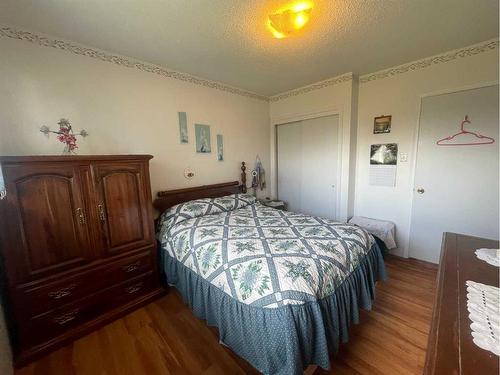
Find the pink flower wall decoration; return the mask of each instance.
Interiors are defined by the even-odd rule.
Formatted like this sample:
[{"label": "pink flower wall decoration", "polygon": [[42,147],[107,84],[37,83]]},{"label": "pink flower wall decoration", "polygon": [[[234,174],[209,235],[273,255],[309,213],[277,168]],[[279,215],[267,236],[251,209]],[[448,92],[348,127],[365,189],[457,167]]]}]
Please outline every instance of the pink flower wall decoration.
[{"label": "pink flower wall decoration", "polygon": [[47,136],[51,133],[57,134],[57,138],[60,142],[66,144],[62,154],[76,154],[77,144],[77,136],[81,136],[84,137],[88,136],[87,131],[83,129],[78,133],[73,133],[72,127],[68,119],[61,119],[58,123],[59,127],[59,131],[53,131],[48,127],[44,125],[39,130]]}]

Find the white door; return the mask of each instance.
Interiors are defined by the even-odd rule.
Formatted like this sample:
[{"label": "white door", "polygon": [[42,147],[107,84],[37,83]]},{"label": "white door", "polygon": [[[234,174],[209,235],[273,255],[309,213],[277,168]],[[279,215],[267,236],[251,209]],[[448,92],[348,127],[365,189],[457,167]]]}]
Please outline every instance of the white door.
[{"label": "white door", "polygon": [[339,149],[338,148],[338,116],[326,116],[313,119],[290,123],[277,126],[278,194],[278,198],[286,202],[289,210],[327,218],[336,219],[337,215],[337,191],[336,187],[338,177],[337,170]]},{"label": "white door", "polygon": [[[498,85],[423,98],[422,101],[411,227],[409,256],[415,258],[437,263],[439,259],[443,232],[453,232],[494,239],[499,238],[499,148]],[[466,114],[470,122],[463,125],[465,130],[494,138],[495,144],[456,145],[457,143],[481,143],[489,140],[486,138],[479,138],[471,134],[460,134],[450,140],[444,140],[443,143],[450,143],[455,145],[436,145],[438,140],[457,134]]]}]

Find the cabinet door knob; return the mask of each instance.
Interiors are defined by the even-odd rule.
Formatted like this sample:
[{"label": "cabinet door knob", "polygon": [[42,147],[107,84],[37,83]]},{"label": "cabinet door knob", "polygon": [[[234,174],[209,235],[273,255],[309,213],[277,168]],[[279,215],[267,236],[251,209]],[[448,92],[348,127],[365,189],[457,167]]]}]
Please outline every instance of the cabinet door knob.
[{"label": "cabinet door knob", "polygon": [[75,211],[76,215],[78,220],[81,225],[85,225],[86,224],[86,220],[85,215],[82,208],[77,208]]},{"label": "cabinet door knob", "polygon": [[97,206],[98,210],[99,218],[101,222],[105,222],[106,221],[106,217],[103,204],[102,203]]},{"label": "cabinet door knob", "polygon": [[425,192],[424,188],[417,188],[416,190],[418,194],[423,194]]}]

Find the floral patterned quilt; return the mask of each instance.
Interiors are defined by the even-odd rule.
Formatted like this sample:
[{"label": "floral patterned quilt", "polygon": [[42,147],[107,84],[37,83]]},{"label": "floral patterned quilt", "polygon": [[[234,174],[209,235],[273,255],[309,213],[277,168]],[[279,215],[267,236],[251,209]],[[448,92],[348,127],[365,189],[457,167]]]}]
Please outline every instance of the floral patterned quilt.
[{"label": "floral patterned quilt", "polygon": [[258,307],[274,308],[289,304],[301,304],[328,296],[355,270],[374,244],[374,238],[360,227],[322,218],[278,210],[261,205],[252,195],[237,194],[220,198],[190,201],[172,207],[161,216],[158,238],[169,255],[221,290],[243,303]]}]

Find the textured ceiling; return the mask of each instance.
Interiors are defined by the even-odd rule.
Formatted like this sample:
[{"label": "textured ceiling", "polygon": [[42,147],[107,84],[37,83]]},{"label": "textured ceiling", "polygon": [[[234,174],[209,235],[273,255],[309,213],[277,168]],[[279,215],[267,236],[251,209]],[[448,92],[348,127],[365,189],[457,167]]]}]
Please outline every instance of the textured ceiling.
[{"label": "textured ceiling", "polygon": [[0,23],[50,35],[153,63],[175,70],[218,81],[264,95],[271,95],[351,71],[357,74],[364,74],[497,37],[499,8],[498,0],[314,0],[311,22],[298,35],[285,39],[273,39],[266,27],[266,16],[289,2],[271,0],[65,0],[0,0]]}]

